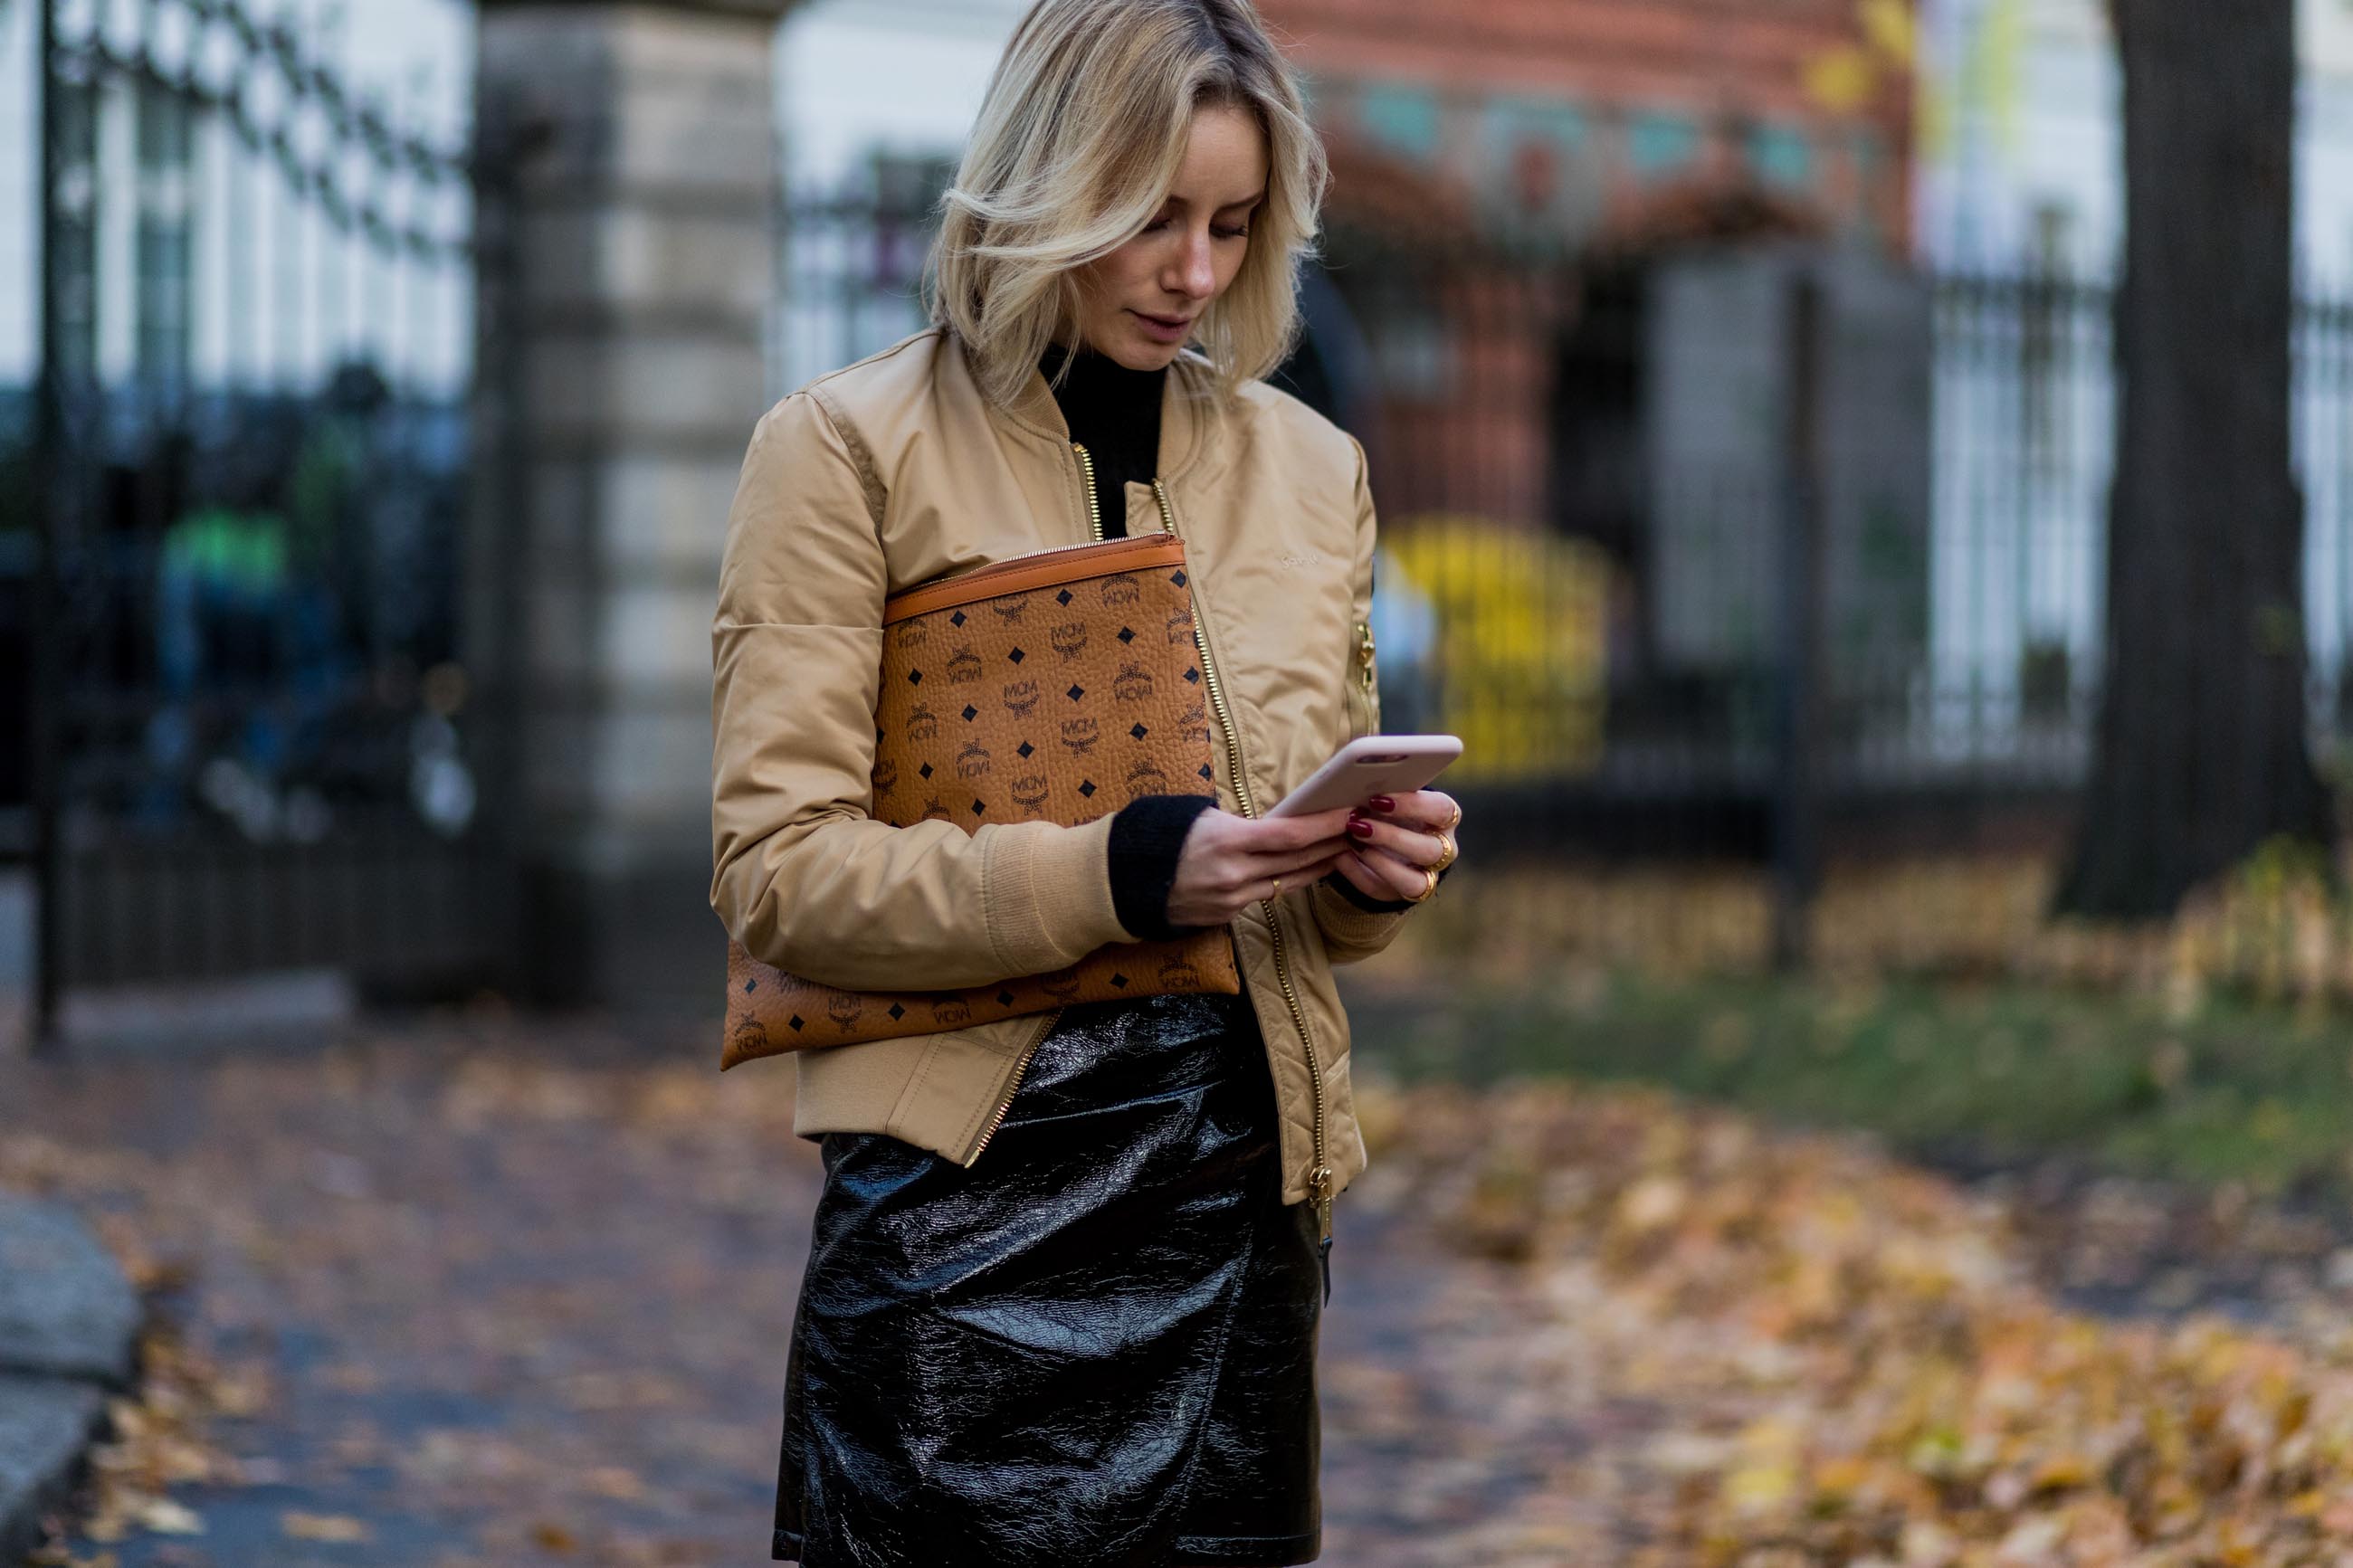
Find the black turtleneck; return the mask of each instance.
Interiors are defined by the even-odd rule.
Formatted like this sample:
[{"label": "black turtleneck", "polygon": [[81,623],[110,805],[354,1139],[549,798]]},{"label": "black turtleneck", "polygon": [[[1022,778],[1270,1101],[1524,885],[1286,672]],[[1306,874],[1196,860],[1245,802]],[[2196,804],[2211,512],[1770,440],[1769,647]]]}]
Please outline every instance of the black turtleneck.
[{"label": "black turtleneck", "polygon": [[[1155,476],[1166,369],[1137,372],[1090,350],[1070,356],[1060,344],[1050,344],[1039,363],[1074,441],[1085,447],[1094,468],[1097,500],[1105,538],[1126,534],[1125,484],[1131,481],[1148,484]],[[1056,374],[1066,358],[1070,361],[1069,374],[1057,384]]]}]

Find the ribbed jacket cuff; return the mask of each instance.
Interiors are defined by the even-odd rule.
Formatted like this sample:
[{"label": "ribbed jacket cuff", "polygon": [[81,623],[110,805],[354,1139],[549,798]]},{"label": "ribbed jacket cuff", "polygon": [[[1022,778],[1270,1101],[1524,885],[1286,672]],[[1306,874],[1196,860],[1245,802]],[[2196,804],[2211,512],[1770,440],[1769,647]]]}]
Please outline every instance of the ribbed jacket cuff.
[{"label": "ribbed jacket cuff", "polygon": [[1039,822],[999,825],[987,830],[992,843],[984,864],[983,885],[990,938],[1005,973],[1012,975],[1049,973],[1071,964],[1104,945],[1130,940],[1117,917],[1107,874],[1108,846],[1114,817],[1108,816],[1074,826]]},{"label": "ribbed jacket cuff", "polygon": [[1108,849],[1108,876],[1113,904],[1121,924],[1138,941],[1173,941],[1198,928],[1172,926],[1166,919],[1166,906],[1186,838],[1199,814],[1215,806],[1214,797],[1202,795],[1149,795],[1137,797],[1113,815]]}]

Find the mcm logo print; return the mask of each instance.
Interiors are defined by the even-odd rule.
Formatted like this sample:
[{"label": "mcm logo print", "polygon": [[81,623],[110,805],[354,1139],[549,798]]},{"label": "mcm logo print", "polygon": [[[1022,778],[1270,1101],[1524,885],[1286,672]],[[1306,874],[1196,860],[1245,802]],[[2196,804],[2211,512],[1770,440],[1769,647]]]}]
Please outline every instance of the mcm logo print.
[{"label": "mcm logo print", "polygon": [[1039,689],[1035,680],[1020,680],[1005,683],[1002,689],[1002,699],[1006,708],[1018,717],[1027,718],[1039,701]]},{"label": "mcm logo print", "polygon": [[1046,993],[1059,1003],[1068,1005],[1076,999],[1081,987],[1081,981],[1073,966],[1039,976],[1038,983]]},{"label": "mcm logo print", "polygon": [[976,742],[966,742],[958,753],[955,766],[959,778],[969,779],[987,774],[991,768],[991,753]]},{"label": "mcm logo print", "polygon": [[1188,991],[1201,989],[1201,977],[1196,966],[1181,952],[1163,957],[1158,967],[1158,982],[1165,991]]},{"label": "mcm logo print", "polygon": [[1125,702],[1134,702],[1150,699],[1154,689],[1153,677],[1142,666],[1133,663],[1125,663],[1121,666],[1114,680],[1114,693],[1119,700]]},{"label": "mcm logo print", "polygon": [[934,1024],[944,1027],[958,1026],[970,1022],[972,1010],[970,1005],[962,999],[951,997],[932,1002]]},{"label": "mcm logo print", "polygon": [[1147,794],[1172,793],[1168,788],[1166,776],[1163,771],[1148,760],[1139,762],[1129,769],[1125,778],[1133,799]]},{"label": "mcm logo print", "polygon": [[863,1010],[863,1002],[858,995],[848,993],[836,993],[827,1000],[827,1013],[837,1026],[846,1031],[855,1024]]},{"label": "mcm logo print", "polygon": [[938,819],[948,820],[952,818],[952,815],[946,806],[935,796],[927,801],[919,819],[923,820]]},{"label": "mcm logo print", "polygon": [[978,679],[982,672],[982,661],[970,645],[964,645],[957,647],[949,657],[946,666],[948,676],[952,683],[964,684]]},{"label": "mcm logo print", "polygon": [[1185,739],[1208,743],[1209,737],[1204,702],[1197,700],[1181,714],[1179,721]]},{"label": "mcm logo print", "polygon": [[1100,738],[1099,726],[1095,719],[1083,717],[1061,721],[1060,741],[1076,756],[1084,754],[1095,745]]},{"label": "mcm logo print", "polygon": [[1029,774],[1016,779],[1010,787],[1013,798],[1028,816],[1042,816],[1049,794],[1049,784],[1044,774]]},{"label": "mcm logo print", "polygon": [[1109,575],[1101,580],[1101,602],[1106,606],[1124,606],[1134,605],[1140,598],[1140,587],[1133,574],[1121,573]]},{"label": "mcm logo print", "polygon": [[1004,624],[1010,626],[1018,622],[1029,605],[1029,595],[1018,597],[1001,602],[990,600],[989,606],[1001,619]]},{"label": "mcm logo print", "polygon": [[1053,626],[1049,633],[1050,646],[1066,660],[1074,659],[1085,649],[1089,637],[1089,628],[1084,621],[1075,621]]},{"label": "mcm logo print", "polygon": [[920,647],[927,642],[931,627],[927,620],[919,616],[900,623],[898,638],[901,647]]},{"label": "mcm logo print", "polygon": [[883,758],[878,762],[872,773],[871,781],[873,792],[877,798],[888,795],[893,791],[898,781],[898,770],[894,759]]},{"label": "mcm logo print", "polygon": [[918,702],[910,710],[904,721],[905,737],[910,740],[928,740],[936,738],[938,728],[938,719],[924,704]]},{"label": "mcm logo print", "polygon": [[1169,645],[1174,646],[1189,639],[1192,636],[1193,617],[1189,609],[1181,609],[1171,614],[1166,622],[1166,638]]},{"label": "mcm logo print", "polygon": [[747,1016],[737,1022],[733,1031],[733,1046],[738,1058],[765,1054],[768,1049],[768,1039],[765,1026],[759,1018]]}]

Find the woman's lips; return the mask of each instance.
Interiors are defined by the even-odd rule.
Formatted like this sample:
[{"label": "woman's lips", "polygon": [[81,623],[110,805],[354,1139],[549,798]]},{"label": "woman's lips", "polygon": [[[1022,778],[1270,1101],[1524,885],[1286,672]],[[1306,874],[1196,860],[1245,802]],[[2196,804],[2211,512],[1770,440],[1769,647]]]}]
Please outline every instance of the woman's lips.
[{"label": "woman's lips", "polygon": [[1165,318],[1130,310],[1131,313],[1142,325],[1147,335],[1163,343],[1176,343],[1184,342],[1190,332],[1193,322],[1190,319]]}]

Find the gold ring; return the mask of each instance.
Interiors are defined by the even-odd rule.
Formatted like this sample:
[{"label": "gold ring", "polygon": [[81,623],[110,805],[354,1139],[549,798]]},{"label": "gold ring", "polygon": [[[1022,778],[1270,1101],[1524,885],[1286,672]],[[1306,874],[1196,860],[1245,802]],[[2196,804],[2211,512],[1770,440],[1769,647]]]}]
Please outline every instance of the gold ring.
[{"label": "gold ring", "polygon": [[1458,826],[1462,819],[1463,810],[1459,801],[1451,801],[1452,814],[1448,821],[1440,825],[1439,830],[1441,834],[1450,832]]},{"label": "gold ring", "polygon": [[1422,867],[1426,879],[1426,885],[1422,893],[1412,898],[1411,901],[1417,903],[1426,900],[1435,892],[1439,882],[1439,872],[1435,868]]},{"label": "gold ring", "polygon": [[1441,858],[1433,864],[1431,868],[1441,872],[1452,864],[1458,854],[1457,843],[1449,833],[1441,829],[1437,833],[1442,847]]}]

